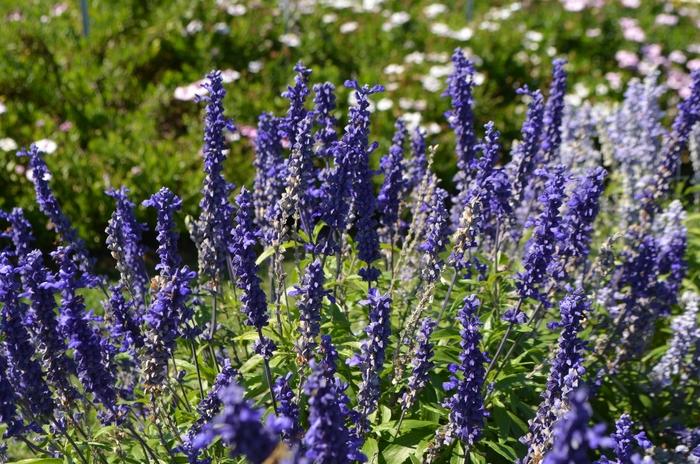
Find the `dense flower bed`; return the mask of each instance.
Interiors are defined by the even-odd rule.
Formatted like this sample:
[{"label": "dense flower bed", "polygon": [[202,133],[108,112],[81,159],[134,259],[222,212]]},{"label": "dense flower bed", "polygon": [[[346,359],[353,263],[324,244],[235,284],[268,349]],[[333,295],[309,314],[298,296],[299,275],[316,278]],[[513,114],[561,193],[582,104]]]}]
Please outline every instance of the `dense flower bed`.
[{"label": "dense flower bed", "polygon": [[446,92],[450,106],[447,117],[456,141],[455,195],[450,195],[432,168],[437,146],[427,146],[425,131],[397,119],[391,148],[381,155],[380,171],[373,170],[369,159],[378,146],[372,139],[370,108],[385,87],[348,80],[343,84],[354,96],[344,128],[337,121],[334,83],[313,83],[313,71],[298,62],[295,81],[282,95],[289,103],[286,114],[261,114],[257,128],[254,186],[236,188],[223,173],[230,152],[226,134],[237,130],[224,105],[224,74],[214,70],[205,77],[197,100],[204,104],[203,181],[197,216],[186,221],[198,253],[197,271],[181,258],[176,217],[183,201],[165,186],[140,203],[156,211],[157,250],[147,250],[141,237],[150,228],[136,219],[137,204],[125,187],[107,192],[116,205],[106,228],[106,243],[120,277],[116,283],[98,274],[90,252],[50,186],[54,180],[36,143],[17,155],[28,158],[38,206],[56,234],[53,251],[36,250],[32,227],[19,207],[2,213],[6,227],[0,257],[1,348],[0,353],[0,418],[4,432],[3,456],[13,459],[28,455],[77,462],[315,462],[489,462],[560,463],[697,462],[700,458],[698,386],[700,347],[697,289],[687,276],[686,178],[679,174],[689,144],[700,132],[700,72],[693,73],[691,91],[675,110],[671,127],[663,125],[656,75],[630,83],[623,103],[615,107],[566,106],[567,62],[555,59],[549,90],[520,89],[528,104],[519,139],[506,159],[496,124],[479,127],[474,116],[476,66],[461,49],[456,49]]}]

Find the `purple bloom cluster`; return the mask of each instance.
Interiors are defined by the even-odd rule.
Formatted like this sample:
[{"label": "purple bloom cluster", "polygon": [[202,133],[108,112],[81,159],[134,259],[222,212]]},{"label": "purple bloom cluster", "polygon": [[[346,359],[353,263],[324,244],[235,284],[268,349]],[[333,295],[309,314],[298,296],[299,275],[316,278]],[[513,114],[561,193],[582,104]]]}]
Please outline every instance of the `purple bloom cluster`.
[{"label": "purple bloom cluster", "polygon": [[543,120],[544,116],[544,101],[542,95],[539,90],[532,92],[526,87],[518,90],[518,93],[529,95],[531,100],[528,106],[526,117],[521,129],[521,140],[514,149],[512,153],[512,159],[508,165],[509,176],[512,188],[512,204],[514,208],[519,205],[522,198],[525,188],[528,184],[528,180],[536,167],[536,157],[539,146],[539,142],[543,129],[544,124]]},{"label": "purple bloom cluster", "polygon": [[376,288],[371,288],[366,299],[360,302],[368,307],[369,323],[365,330],[367,337],[361,344],[360,352],[347,362],[352,366],[359,365],[362,378],[357,396],[358,410],[360,420],[357,426],[357,432],[359,436],[363,436],[368,432],[369,424],[367,417],[376,410],[381,391],[380,383],[387,347],[391,333],[391,298],[387,295],[381,295]]},{"label": "purple bloom cluster", "polygon": [[430,372],[433,367],[433,345],[429,339],[436,325],[436,321],[429,317],[427,317],[422,320],[420,329],[416,338],[416,346],[413,354],[411,363],[412,369],[407,388],[404,392],[399,401],[402,407],[402,411],[406,411],[412,408],[418,396],[422,390],[428,383],[430,379]]},{"label": "purple bloom cluster", "polygon": [[[534,298],[547,306],[547,296],[541,292],[541,286],[546,280],[548,268],[553,258],[558,242],[556,232],[561,222],[561,216],[559,210],[564,200],[564,191],[566,180],[563,166],[557,166],[546,170],[539,170],[538,174],[547,178],[544,191],[539,199],[543,210],[534,222],[534,231],[526,246],[526,251],[523,260],[524,269],[517,277],[516,285],[520,299]],[[509,310],[504,318],[519,323],[524,322],[522,312],[514,310]]]},{"label": "purple bloom cluster", "polygon": [[71,400],[77,398],[77,393],[69,380],[69,375],[77,371],[73,360],[66,355],[67,346],[61,333],[56,315],[56,304],[54,288],[45,284],[51,280],[49,272],[44,263],[43,256],[39,250],[33,250],[25,257],[20,272],[24,286],[25,294],[30,299],[28,319],[36,336],[35,340],[37,352],[39,353],[49,383],[58,390],[60,397],[65,400]]},{"label": "purple bloom cluster", "polygon": [[179,197],[167,188],[163,187],[159,191],[143,202],[143,206],[155,208],[157,213],[157,222],[156,227],[158,244],[159,244],[157,251],[159,258],[159,263],[156,267],[162,277],[167,278],[172,277],[176,272],[180,265],[181,261],[178,251],[178,234],[176,230],[175,218],[175,214],[181,207],[182,202]]},{"label": "purple bloom cluster", "polygon": [[[449,381],[443,384],[443,388],[448,391],[454,390],[453,395],[446,399],[443,405],[449,410],[449,421],[444,445],[450,444],[455,438],[470,446],[476,443],[481,435],[488,412],[484,409],[482,390],[485,379],[485,365],[487,358],[480,348],[481,337],[480,330],[481,324],[477,313],[481,304],[475,295],[464,298],[462,307],[458,313],[458,318],[462,327],[461,332],[461,349],[459,366],[452,364],[449,369],[452,374]],[[457,372],[461,372],[461,378],[456,376]]]},{"label": "purple bloom cluster", "polygon": [[24,427],[17,411],[17,395],[11,384],[9,379],[8,364],[4,354],[0,350],[0,423],[6,425],[7,429],[4,433],[3,437],[8,438],[15,436],[21,433]]},{"label": "purple bloom cluster", "polygon": [[377,197],[377,205],[380,215],[380,222],[383,228],[383,232],[387,238],[394,238],[397,233],[397,228],[399,216],[399,207],[402,195],[405,190],[404,179],[404,147],[407,136],[407,130],[403,119],[397,119],[395,126],[395,131],[389,153],[381,159],[381,169],[384,176],[384,181]]},{"label": "purple bloom cluster", "polygon": [[448,242],[449,231],[448,214],[446,207],[448,195],[444,189],[437,187],[432,196],[430,204],[430,213],[427,218],[427,228],[424,241],[419,245],[419,249],[423,252],[421,267],[421,277],[427,282],[434,282],[438,280],[442,269],[443,263],[439,255],[444,251]]},{"label": "purple bloom cluster", "polygon": [[177,269],[172,276],[166,278],[162,276],[159,288],[144,318],[148,328],[145,335],[145,356],[141,363],[145,374],[145,383],[149,390],[157,391],[164,381],[167,373],[167,364],[175,345],[177,337],[183,333],[184,324],[190,315],[187,302],[191,292],[191,283],[196,277],[196,273],[190,270],[187,266]]},{"label": "purple bloom cluster", "polygon": [[108,195],[116,200],[116,208],[110,219],[106,230],[107,236],[106,244],[117,264],[117,268],[120,273],[122,282],[129,290],[134,299],[140,307],[145,307],[149,281],[143,258],[145,250],[141,240],[142,233],[147,228],[137,221],[134,212],[134,204],[128,199],[128,190],[125,186],[117,190],[112,189],[107,191]]},{"label": "purple bloom cluster", "polygon": [[133,314],[135,309],[133,303],[124,299],[124,292],[126,289],[123,283],[110,287],[110,299],[105,305],[108,310],[111,324],[109,328],[112,339],[120,341],[122,350],[129,350],[134,353],[144,345],[144,340],[140,325],[140,319]]},{"label": "purple bloom cluster", "polygon": [[331,148],[337,139],[336,119],[333,115],[336,105],[335,86],[329,82],[317,84],[313,86],[314,96],[314,116],[316,124],[319,127],[314,136],[314,140],[317,147],[317,155],[322,158],[328,158],[331,154]]},{"label": "purple bloom cluster", "polygon": [[98,330],[90,324],[86,310],[84,300],[77,292],[86,283],[73,259],[75,251],[72,247],[60,247],[51,255],[59,265],[58,279],[44,285],[61,291],[61,303],[59,312],[61,316],[60,323],[64,336],[69,339],[68,348],[73,348],[78,377],[86,391],[92,393],[97,401],[105,407],[107,412],[103,419],[106,423],[114,421],[118,412],[117,404],[117,393],[115,387],[115,380],[110,367],[109,349]]},{"label": "purple bloom cluster", "polygon": [[493,123],[489,122],[485,127],[485,135],[483,140],[477,147],[483,153],[475,166],[474,181],[465,197],[465,206],[470,208],[468,224],[463,216],[460,220],[457,229],[456,242],[452,250],[449,261],[459,271],[470,269],[472,265],[479,265],[472,256],[472,249],[477,246],[479,236],[495,241],[501,225],[505,226],[512,212],[509,201],[511,193],[509,179],[504,170],[495,166],[500,147],[499,142],[500,135]]},{"label": "purple bloom cluster", "polygon": [[663,293],[661,299],[666,307],[662,312],[666,313],[670,311],[670,306],[677,302],[677,296],[687,271],[687,264],[685,260],[685,256],[687,245],[687,229],[684,224],[686,216],[682,203],[675,199],[659,217],[654,225],[657,239],[658,251],[657,259],[658,273],[667,277],[660,283]]},{"label": "purple bloom cluster", "polygon": [[600,209],[599,200],[604,188],[604,183],[607,173],[603,167],[589,169],[579,180],[567,203],[567,210],[556,233],[559,241],[559,247],[556,259],[549,265],[549,272],[555,279],[562,280],[566,278],[566,268],[568,264],[576,268],[588,257],[592,237],[593,225]]},{"label": "purple bloom cluster", "polygon": [[255,250],[258,240],[254,219],[252,196],[247,189],[242,188],[237,200],[238,209],[235,227],[233,228],[229,251],[232,257],[237,287],[242,290],[240,297],[242,304],[241,310],[246,316],[246,323],[258,330],[261,339],[256,347],[256,351],[268,360],[275,348],[273,341],[262,337],[262,328],[268,324],[269,318],[265,293],[262,289],[256,262],[257,255]]},{"label": "purple bloom cluster", "polygon": [[200,273],[216,280],[226,268],[226,253],[229,240],[233,210],[228,198],[234,187],[223,178],[223,164],[227,156],[225,134],[225,130],[234,131],[233,121],[224,116],[223,100],[226,93],[220,71],[212,71],[207,76],[207,81],[203,86],[209,94],[201,99],[207,103],[206,108],[203,152],[205,177],[202,189],[201,212],[199,217],[192,227],[192,235],[198,249]]},{"label": "purple bloom cluster", "polygon": [[683,313],[677,316],[672,320],[670,325],[673,335],[668,345],[668,349],[651,373],[652,378],[657,385],[664,387],[668,387],[675,381],[682,385],[692,379],[696,372],[700,372],[700,367],[693,362],[692,353],[695,349],[695,357],[700,358],[700,324],[698,320],[700,298],[697,293],[687,292],[682,295],[682,303],[685,308]]},{"label": "purple bloom cluster", "polygon": [[605,456],[595,464],[639,464],[643,463],[641,455],[637,452],[637,448],[646,449],[653,446],[649,441],[643,431],[634,435],[633,428],[634,424],[628,414],[623,414],[616,422],[616,431],[610,435],[614,443],[615,460],[610,460]]},{"label": "purple bloom cluster", "polygon": [[[31,224],[27,221],[21,208],[13,208],[10,214],[0,210],[0,219],[7,221],[10,225],[10,229],[7,233],[8,237],[13,242],[15,256],[22,260],[32,249],[32,243],[34,239],[32,232]],[[2,234],[0,231],[0,238]]]},{"label": "purple bloom cluster", "polygon": [[18,269],[11,264],[7,253],[1,252],[0,257],[0,301],[3,305],[0,326],[4,335],[4,346],[6,350],[9,367],[8,373],[18,393],[28,406],[33,416],[39,419],[44,419],[50,416],[55,408],[55,404],[46,382],[39,362],[34,359],[35,351],[25,324],[25,317],[28,307],[20,300],[20,283]]},{"label": "purple bloom cluster", "polygon": [[565,105],[564,98],[566,94],[567,86],[567,74],[565,70],[566,61],[562,59],[556,59],[553,61],[552,78],[549,94],[544,110],[543,117],[543,122],[544,128],[542,134],[541,148],[542,162],[546,164],[559,159],[559,149],[561,144],[562,132],[562,121]]},{"label": "purple bloom cluster", "polygon": [[279,130],[281,136],[286,138],[292,148],[297,142],[297,127],[301,121],[307,117],[308,111],[305,107],[305,103],[306,99],[310,93],[308,86],[309,77],[312,73],[311,69],[304,66],[302,62],[298,62],[293,69],[296,74],[294,86],[288,86],[287,90],[281,94],[290,102],[289,108],[286,117],[281,120]]},{"label": "purple bloom cluster", "polygon": [[473,111],[473,92],[475,70],[474,65],[465,55],[462,49],[457,48],[452,55],[453,71],[448,78],[448,87],[444,95],[450,97],[452,109],[445,114],[448,121],[456,136],[457,170],[454,181],[459,193],[452,212],[452,223],[456,226],[459,221],[463,207],[463,196],[468,189],[475,161],[477,143]]},{"label": "purple bloom cluster", "polygon": [[286,426],[286,420],[280,420],[271,415],[265,424],[261,423],[262,411],[254,407],[250,401],[245,399],[243,389],[231,380],[228,386],[220,391],[219,396],[223,406],[223,410],[202,428],[201,432],[197,435],[192,444],[194,450],[202,450],[211,444],[216,437],[221,437],[222,442],[229,448],[231,457],[244,457],[253,464],[261,464],[268,459],[279,443],[278,433]]},{"label": "purple bloom cluster", "polygon": [[25,156],[29,158],[29,165],[32,171],[32,181],[35,187],[36,201],[41,212],[50,220],[64,244],[73,248],[77,261],[82,272],[89,272],[92,262],[84,242],[80,237],[68,218],[63,212],[58,201],[50,187],[48,182],[51,176],[42,154],[36,144],[31,144],[29,151],[19,151],[17,156]]},{"label": "purple bloom cluster", "polygon": [[535,417],[530,423],[529,434],[524,440],[529,446],[529,455],[536,455],[537,451],[549,447],[552,431],[552,426],[562,415],[565,410],[565,404],[569,394],[576,390],[585,371],[583,363],[583,356],[586,344],[579,336],[584,318],[590,309],[590,304],[581,288],[569,292],[560,303],[560,311],[561,321],[557,324],[563,328],[558,343],[558,350],[552,362],[545,390],[542,394],[542,400]]},{"label": "purple bloom cluster", "polygon": [[295,399],[295,395],[290,386],[289,382],[291,378],[291,373],[277,378],[274,387],[275,396],[279,402],[278,415],[281,419],[286,419],[287,423],[282,433],[283,438],[287,444],[292,445],[298,442],[303,433],[300,423],[300,414],[299,407]]},{"label": "purple bloom cluster", "polygon": [[428,162],[426,154],[426,146],[425,133],[424,129],[417,127],[414,131],[411,137],[411,156],[406,171],[404,184],[406,192],[412,192],[418,187],[426,174],[428,169]]},{"label": "purple bloom cluster", "polygon": [[217,376],[215,382],[205,397],[200,402],[197,407],[197,411],[199,416],[183,437],[182,445],[177,449],[187,455],[189,464],[200,464],[210,462],[199,458],[201,449],[194,447],[194,443],[198,434],[202,431],[202,428],[214,418],[219,413],[222,403],[220,396],[221,392],[233,382],[237,372],[227,359],[221,371]]},{"label": "purple bloom cluster", "polygon": [[338,149],[345,151],[345,155],[350,159],[352,186],[351,192],[352,204],[352,210],[356,217],[356,238],[358,258],[366,263],[366,267],[360,270],[359,275],[366,281],[371,282],[377,280],[379,273],[377,269],[372,267],[372,263],[380,258],[379,247],[379,239],[374,215],[376,208],[376,202],[369,161],[370,153],[376,149],[376,143],[369,145],[370,104],[368,97],[375,93],[383,91],[383,86],[361,86],[355,81],[347,80],[345,86],[355,91],[356,106],[352,107],[349,112],[349,121]]},{"label": "purple bloom cluster", "polygon": [[283,154],[283,147],[279,136],[281,120],[268,113],[263,113],[259,116],[255,144],[255,155],[254,166],[256,171],[253,194],[257,224],[263,231],[264,237],[270,232],[272,211],[284,191],[287,167]]},{"label": "purple bloom cluster", "polygon": [[324,277],[324,272],[320,261],[316,260],[308,266],[304,275],[300,286],[295,289],[294,294],[298,296],[297,305],[299,312],[299,325],[298,330],[300,337],[297,343],[297,351],[306,364],[314,357],[314,352],[320,332],[322,301],[327,292],[323,289]]},{"label": "purple bloom cluster", "polygon": [[605,425],[601,424],[592,427],[588,425],[592,415],[592,411],[588,401],[588,394],[586,388],[580,388],[569,395],[570,412],[555,424],[553,447],[551,451],[544,457],[543,464],[591,464],[589,454],[591,450],[601,448],[609,448],[614,446],[614,440],[604,435]]},{"label": "purple bloom cluster", "polygon": [[652,215],[659,206],[656,202],[669,191],[672,177],[676,174],[680,161],[681,153],[686,149],[693,126],[700,121],[700,70],[694,70],[691,77],[693,83],[690,96],[678,105],[678,113],[673,123],[672,130],[662,149],[660,156],[660,164],[651,183],[641,192],[642,209]]},{"label": "purple bloom cluster", "polygon": [[320,361],[311,361],[312,372],[304,385],[304,389],[309,398],[309,427],[302,441],[306,457],[315,463],[324,464],[348,464],[358,462],[365,462],[366,458],[360,450],[362,443],[347,427],[347,423],[351,414],[348,405],[349,401],[345,393],[347,386],[337,378],[335,374],[338,355],[331,342],[330,336],[323,336],[321,342],[322,357]]}]

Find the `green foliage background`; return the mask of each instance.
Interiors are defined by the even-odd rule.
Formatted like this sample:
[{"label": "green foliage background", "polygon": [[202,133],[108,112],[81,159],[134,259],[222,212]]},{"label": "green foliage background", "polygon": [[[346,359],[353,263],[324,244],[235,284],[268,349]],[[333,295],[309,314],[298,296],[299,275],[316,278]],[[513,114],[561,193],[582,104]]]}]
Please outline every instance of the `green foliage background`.
[{"label": "green foliage background", "polygon": [[[200,105],[173,99],[173,89],[201,79],[210,68],[233,69],[242,73],[239,80],[227,85],[226,109],[239,125],[254,126],[261,111],[285,112],[286,102],[279,94],[292,79],[292,65],[300,59],[314,69],[313,82],[333,81],[339,89],[339,110],[343,110],[348,96],[341,84],[348,77],[371,83],[397,82],[398,89],[384,94],[395,102],[391,111],[374,113],[373,134],[382,143],[377,158],[387,150],[395,118],[403,114],[396,103],[400,97],[426,100],[423,123],[438,122],[443,130],[428,142],[440,144],[435,168],[444,179],[451,179],[454,169],[453,142],[443,115],[449,104],[438,92],[427,92],[418,80],[434,63],[407,65],[404,75],[387,76],[382,72],[389,63],[402,63],[409,52],[450,53],[457,46],[468,47],[479,59],[478,68],[485,80],[476,90],[476,113],[480,125],[493,118],[507,141],[516,138],[523,114],[523,101],[515,95],[515,89],[523,84],[544,89],[548,86],[551,54],[568,57],[571,82],[587,85],[593,100],[619,99],[621,91],[610,89],[596,96],[595,85],[605,82],[604,73],[617,70],[614,56],[617,49],[639,50],[640,45],[624,41],[617,21],[624,16],[636,17],[647,33],[649,43],[661,43],[665,52],[682,50],[694,40],[697,30],[690,18],[681,17],[677,27],[655,26],[654,17],[663,10],[663,2],[643,1],[637,10],[624,9],[618,2],[609,2],[602,8],[569,13],[556,1],[526,1],[493,31],[479,29],[493,9],[508,8],[510,2],[475,0],[472,20],[466,17],[466,1],[446,1],[447,13],[428,20],[423,11],[432,1],[387,1],[381,4],[380,11],[407,11],[412,19],[388,32],[381,29],[387,18],[382,13],[362,12],[319,4],[310,9],[307,2],[290,1],[288,11],[281,11],[282,2],[263,0],[241,2],[248,10],[243,16],[230,16],[215,0],[121,0],[89,0],[90,36],[83,37],[79,0],[66,1],[67,10],[58,17],[51,14],[58,1],[34,0],[18,3],[6,0],[0,4],[0,100],[8,109],[0,118],[0,138],[11,137],[21,147],[46,137],[58,142],[58,150],[46,159],[55,176],[52,184],[68,215],[73,218],[95,252],[102,250],[104,226],[113,204],[102,193],[109,186],[127,185],[139,201],[164,185],[183,195],[185,212],[192,213],[197,205],[201,174],[199,155],[202,130]],[[44,223],[34,206],[31,184],[19,170],[14,151],[0,153],[0,209],[18,205],[27,209],[34,224]],[[251,182],[253,151],[247,138],[233,143],[226,176],[238,185]],[[475,30],[472,39],[463,42],[430,33],[431,24],[440,21],[455,30],[468,26]],[[279,40],[288,31],[299,36],[300,46],[291,49]],[[339,25],[356,20],[360,27],[351,34],[339,34]],[[188,36],[185,28],[194,19],[202,22],[202,30]],[[541,43],[527,43],[527,31],[541,32]],[[251,60],[263,65],[259,73],[247,71]],[[585,32],[593,27],[600,30],[599,37],[588,37]],[[322,16],[333,13],[338,19],[326,25]],[[67,120],[73,127],[64,133],[58,127]],[[223,35],[215,30],[223,24],[230,29]],[[19,22],[7,19],[21,11]],[[43,234],[43,242],[47,245],[51,235]],[[680,2],[674,5],[695,8]]]}]

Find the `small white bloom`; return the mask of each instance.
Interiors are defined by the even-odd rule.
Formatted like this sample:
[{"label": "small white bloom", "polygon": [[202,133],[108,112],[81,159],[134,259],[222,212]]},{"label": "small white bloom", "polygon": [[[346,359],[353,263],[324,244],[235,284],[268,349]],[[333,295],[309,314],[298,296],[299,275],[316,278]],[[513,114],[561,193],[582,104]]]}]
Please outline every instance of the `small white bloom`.
[{"label": "small white bloom", "polygon": [[227,69],[221,72],[221,74],[223,83],[230,83],[235,81],[239,79],[241,74],[237,71],[232,69]]},{"label": "small white bloom", "polygon": [[429,74],[431,77],[438,78],[448,76],[452,72],[453,66],[451,65],[433,65],[429,70]]},{"label": "small white bloom", "polygon": [[589,96],[590,92],[589,88],[584,84],[580,82],[579,82],[575,84],[573,89],[575,94],[583,99]]},{"label": "small white bloom", "polygon": [[425,54],[417,51],[415,51],[405,56],[404,60],[406,63],[415,64],[422,64],[425,60]]},{"label": "small white bloom", "polygon": [[45,153],[50,154],[54,153],[57,148],[57,143],[50,139],[42,139],[35,142],[34,143],[40,151]]},{"label": "small white bloom", "polygon": [[348,34],[357,30],[359,26],[359,24],[358,23],[354,21],[350,21],[342,24],[339,29],[340,33],[344,34]]},{"label": "small white bloom", "polygon": [[422,86],[429,92],[437,92],[441,89],[442,85],[441,81],[433,76],[428,75],[420,78]]},{"label": "small white bloom", "polygon": [[395,12],[390,15],[389,20],[392,24],[397,26],[402,25],[406,23],[410,20],[410,14],[404,11],[398,11],[400,12]]},{"label": "small white bloom", "polygon": [[658,14],[655,19],[655,24],[665,26],[673,26],[677,24],[679,20],[677,16],[669,14]]},{"label": "small white bloom", "polygon": [[289,47],[294,48],[299,46],[301,42],[299,36],[293,33],[288,33],[281,35],[279,38],[280,42],[288,46]]},{"label": "small white bloom", "polygon": [[203,80],[200,80],[184,86],[177,87],[174,92],[174,98],[178,100],[185,101],[190,101],[194,100],[196,96],[203,96],[207,94],[207,90],[202,87]]},{"label": "small white bloom", "polygon": [[429,19],[435,18],[437,16],[446,12],[448,8],[443,4],[438,3],[434,3],[425,7],[423,10],[424,15]]},{"label": "small white bloom", "polygon": [[228,35],[231,31],[229,25],[224,22],[219,22],[214,25],[214,29],[215,33],[222,35]]},{"label": "small white bloom", "polygon": [[471,28],[467,27],[463,27],[463,28],[453,32],[452,37],[453,38],[457,40],[463,41],[467,41],[471,39],[473,36],[473,31]]},{"label": "small white bloom", "polygon": [[[450,60],[450,56],[449,54],[444,52],[439,52],[441,53],[429,53],[427,56],[428,61],[440,63],[445,63],[449,61]],[[468,56],[469,54],[466,49],[465,52]]]},{"label": "small white bloom", "polygon": [[377,102],[376,107],[378,111],[386,111],[392,108],[393,106],[393,101],[390,99],[386,98],[382,98]]},{"label": "small white bloom", "polygon": [[452,31],[447,24],[439,22],[437,23],[433,23],[430,27],[430,31],[434,34],[438,36],[445,37],[449,37],[452,35]]},{"label": "small white bloom", "polygon": [[566,104],[573,106],[580,106],[582,102],[582,98],[577,95],[573,95],[571,94],[565,96],[565,100]]},{"label": "small white bloom", "polygon": [[68,5],[66,2],[62,2],[57,4],[52,7],[51,11],[51,15],[55,17],[63,15],[68,9]]},{"label": "small white bloom", "polygon": [[322,21],[324,24],[328,24],[332,23],[336,21],[338,17],[336,14],[332,13],[327,13],[329,14],[324,14],[322,17]]},{"label": "small white bloom", "polygon": [[3,114],[7,112],[7,108],[5,104],[1,102],[0,103],[0,114]]},{"label": "small white bloom", "polygon": [[406,68],[402,65],[398,64],[388,64],[384,69],[384,73],[388,75],[400,75],[404,73],[405,69]]},{"label": "small white bloom", "polygon": [[541,42],[543,39],[543,34],[537,31],[534,31],[530,30],[525,33],[525,38],[530,41],[537,42]]},{"label": "small white bloom", "polygon": [[203,29],[203,25],[202,21],[196,19],[191,21],[186,25],[185,31],[186,30],[187,35],[193,35],[199,32]]},{"label": "small white bloom", "polygon": [[687,58],[685,54],[678,50],[673,50],[669,55],[669,59],[673,62],[680,64],[686,63],[687,59]]},{"label": "small white bloom", "polygon": [[232,16],[240,16],[244,15],[247,11],[247,9],[244,5],[238,4],[232,4],[227,7],[226,10],[227,13]]},{"label": "small white bloom", "polygon": [[262,70],[263,65],[261,61],[256,60],[254,61],[249,62],[248,67],[249,72],[256,74]]},{"label": "small white bloom", "polygon": [[16,150],[18,147],[17,143],[11,138],[8,137],[0,139],[0,150],[7,152]]},{"label": "small white bloom", "polygon": [[415,112],[406,112],[402,117],[405,123],[406,123],[406,127],[410,130],[414,130],[420,125],[422,118],[421,113]]},{"label": "small white bloom", "polygon": [[442,128],[438,123],[434,122],[429,122],[425,127],[426,132],[429,136],[430,135],[438,134],[442,132]]},{"label": "small white bloom", "polygon": [[482,30],[494,32],[499,30],[500,28],[500,24],[494,21],[484,20],[486,21],[482,21],[479,25],[479,29]]}]

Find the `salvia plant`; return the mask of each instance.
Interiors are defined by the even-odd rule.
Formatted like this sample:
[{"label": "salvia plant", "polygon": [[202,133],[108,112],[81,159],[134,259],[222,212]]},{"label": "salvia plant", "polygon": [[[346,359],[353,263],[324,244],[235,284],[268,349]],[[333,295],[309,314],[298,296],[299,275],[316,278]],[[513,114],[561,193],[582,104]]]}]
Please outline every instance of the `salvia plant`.
[{"label": "salvia plant", "polygon": [[[570,105],[565,59],[554,59],[551,83],[544,91],[522,87],[524,114],[520,138],[507,148],[495,123],[478,119],[477,64],[459,49],[454,52],[444,100],[445,122],[455,133],[454,154],[432,144],[427,131],[398,116],[390,145],[377,144],[371,131],[373,99],[384,87],[355,81],[314,83],[312,71],[298,62],[293,82],[281,95],[290,104],[285,114],[260,114],[250,157],[256,172],[252,186],[236,187],[225,179],[233,126],[221,72],[207,73],[199,101],[204,106],[203,181],[197,217],[181,217],[182,198],[166,187],[145,198],[133,198],[125,187],[107,189],[114,212],[104,230],[114,273],[103,270],[52,190],[51,162],[35,144],[19,152],[31,169],[38,207],[55,237],[54,249],[37,249],[31,225],[20,208],[1,212],[0,264],[0,461],[91,463],[423,463],[593,463],[700,462],[700,331],[693,237],[689,160],[696,161],[700,114],[700,72],[695,72],[690,95],[668,111],[654,77],[632,82],[619,106]],[[432,170],[434,157],[454,157],[457,175],[445,180]],[[351,96],[346,116],[336,94]],[[146,209],[156,220],[152,225],[141,221]],[[186,245],[192,240],[197,256]]]}]

